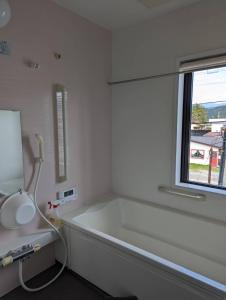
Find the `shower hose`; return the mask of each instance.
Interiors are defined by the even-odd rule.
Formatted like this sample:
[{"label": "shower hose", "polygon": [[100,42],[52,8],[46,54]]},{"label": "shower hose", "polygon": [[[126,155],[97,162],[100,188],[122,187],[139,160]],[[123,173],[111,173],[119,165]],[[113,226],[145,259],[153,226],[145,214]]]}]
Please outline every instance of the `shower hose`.
[{"label": "shower hose", "polygon": [[59,272],[56,274],[54,278],[45,284],[39,287],[35,288],[31,288],[27,286],[24,282],[23,277],[23,260],[19,260],[19,280],[21,285],[26,291],[31,292],[37,292],[44,289],[45,288],[52,284],[62,273],[66,265],[67,261],[67,245],[65,240],[62,234],[59,229],[52,224],[45,216],[41,211],[38,205],[37,200],[37,190],[39,182],[42,167],[43,159],[39,157],[38,162],[39,164],[38,169],[34,190],[34,203],[37,210],[37,211],[42,219],[56,232],[62,242],[62,243],[64,247],[64,254],[65,252],[63,264]]}]

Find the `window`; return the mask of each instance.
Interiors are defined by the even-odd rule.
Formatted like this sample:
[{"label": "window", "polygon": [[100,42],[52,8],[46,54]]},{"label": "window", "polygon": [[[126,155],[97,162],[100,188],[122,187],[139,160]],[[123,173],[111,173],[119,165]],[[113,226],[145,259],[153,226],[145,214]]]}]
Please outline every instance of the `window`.
[{"label": "window", "polygon": [[200,70],[195,71],[191,70],[183,75],[183,108],[181,112],[182,122],[181,142],[180,165],[180,183],[189,184],[218,189],[226,190],[226,70],[225,66],[211,65],[202,65],[198,64]]}]

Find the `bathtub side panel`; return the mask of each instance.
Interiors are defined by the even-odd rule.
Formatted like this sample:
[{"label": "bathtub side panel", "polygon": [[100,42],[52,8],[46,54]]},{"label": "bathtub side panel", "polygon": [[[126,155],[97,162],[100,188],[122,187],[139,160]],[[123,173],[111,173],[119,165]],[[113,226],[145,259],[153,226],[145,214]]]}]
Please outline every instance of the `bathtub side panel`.
[{"label": "bathtub side panel", "polygon": [[[62,233],[65,239],[67,246],[67,266],[70,267],[71,250],[70,243],[71,239],[70,238],[70,227],[65,225],[62,229]],[[55,254],[55,258],[58,262],[63,263],[65,255],[65,252],[63,244],[61,240],[59,240],[55,242],[54,246]]]},{"label": "bathtub side panel", "polygon": [[172,282],[168,279],[164,278],[160,272],[149,264],[118,249],[76,230],[71,229],[70,233],[71,245],[71,255],[70,268],[77,273],[114,297],[123,296],[136,295],[139,300],[147,300],[154,299],[163,300],[167,299],[182,300],[194,300],[209,299],[213,300],[222,298],[204,295],[200,295],[200,292],[192,292],[182,284],[182,286],[175,282]]}]

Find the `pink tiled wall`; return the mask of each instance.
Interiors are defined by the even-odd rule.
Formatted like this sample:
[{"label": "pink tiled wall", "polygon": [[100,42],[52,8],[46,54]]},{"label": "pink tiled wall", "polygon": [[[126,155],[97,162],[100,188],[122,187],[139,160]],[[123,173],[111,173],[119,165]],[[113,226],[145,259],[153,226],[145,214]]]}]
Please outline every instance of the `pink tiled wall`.
[{"label": "pink tiled wall", "polygon": [[[0,55],[0,109],[20,110],[22,114],[22,126],[24,141],[24,163],[26,187],[30,186],[30,180],[33,170],[33,156],[37,155],[37,148],[35,143],[34,134],[39,133],[45,138],[45,162],[38,192],[38,200],[44,210],[47,202],[55,198],[56,192],[61,189],[71,187],[77,184],[79,188],[79,198],[77,202],[69,205],[66,209],[90,202],[102,195],[110,192],[111,188],[111,91],[107,83],[111,75],[111,33],[104,29],[58,6],[50,0],[9,0],[12,10],[12,18],[9,24],[0,30],[0,40],[7,40],[10,46],[11,56]],[[68,91],[68,115],[67,119],[68,127],[68,180],[62,184],[55,184],[55,166],[52,89],[55,83],[64,84]],[[18,231],[7,231],[0,227],[0,244],[25,233],[34,231],[39,225],[40,221],[37,217],[34,222]],[[0,281],[7,277],[8,282],[12,277],[11,285],[7,282],[7,286],[15,286],[14,276],[6,276],[6,271],[0,271]],[[41,69],[35,70],[28,68],[25,62],[30,60],[39,63]],[[62,60],[55,60],[53,52],[58,52],[62,54]],[[16,272],[16,267],[11,267],[8,272]]]}]

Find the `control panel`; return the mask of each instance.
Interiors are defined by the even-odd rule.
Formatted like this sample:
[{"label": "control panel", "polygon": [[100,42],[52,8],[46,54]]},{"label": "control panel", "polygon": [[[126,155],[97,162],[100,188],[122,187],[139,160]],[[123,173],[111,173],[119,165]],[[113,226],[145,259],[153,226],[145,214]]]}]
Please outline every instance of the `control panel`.
[{"label": "control panel", "polygon": [[63,191],[61,191],[57,193],[57,199],[60,203],[62,205],[72,201],[74,201],[78,199],[78,187],[76,187]]}]

